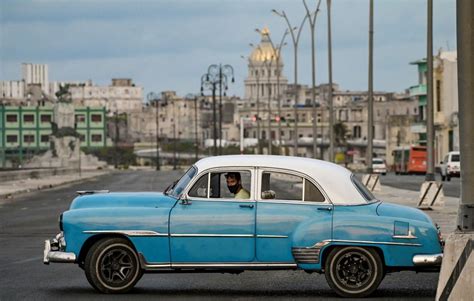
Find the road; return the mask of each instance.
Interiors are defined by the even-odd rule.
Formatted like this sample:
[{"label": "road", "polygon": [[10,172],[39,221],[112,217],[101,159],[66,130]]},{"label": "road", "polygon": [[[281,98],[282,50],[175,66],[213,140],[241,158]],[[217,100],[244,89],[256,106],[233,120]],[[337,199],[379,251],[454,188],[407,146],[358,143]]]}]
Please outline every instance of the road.
[{"label": "road", "polygon": [[[0,300],[51,300],[62,299],[113,300],[145,300],[158,298],[168,300],[200,300],[243,299],[247,300],[276,299],[286,300],[291,299],[314,300],[314,298],[339,299],[326,283],[324,275],[308,274],[302,271],[248,271],[239,275],[219,274],[146,274],[132,291],[126,295],[114,296],[97,294],[89,285],[82,270],[73,264],[52,264],[47,266],[42,263],[43,242],[58,232],[58,214],[67,209],[77,190],[94,189],[107,189],[113,191],[160,191],[179,176],[177,172],[159,172],[148,171],[134,172],[129,171],[115,173],[78,184],[23,195],[14,199],[0,202],[0,289]],[[438,273],[418,274],[410,271],[387,275],[379,288],[372,297],[378,300],[412,299],[434,300],[438,277]]]},{"label": "road", "polygon": [[[398,188],[416,191],[420,191],[421,184],[425,181],[425,175],[396,175],[393,173],[389,173],[386,175],[380,177],[380,182],[382,185],[386,185]],[[444,194],[451,197],[460,197],[460,178],[452,178],[450,182],[446,181],[442,182]],[[441,182],[441,178],[438,173],[435,180]]]}]

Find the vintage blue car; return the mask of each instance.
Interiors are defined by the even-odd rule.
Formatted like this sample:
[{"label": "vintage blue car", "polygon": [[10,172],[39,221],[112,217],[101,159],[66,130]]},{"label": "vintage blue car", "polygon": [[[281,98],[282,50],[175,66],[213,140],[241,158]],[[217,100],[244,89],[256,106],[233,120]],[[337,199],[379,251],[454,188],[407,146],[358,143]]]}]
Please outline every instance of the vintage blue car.
[{"label": "vintage blue car", "polygon": [[327,281],[337,294],[347,297],[362,297],[371,294],[379,285],[386,273],[404,270],[429,271],[438,270],[442,259],[442,243],[437,227],[425,213],[417,209],[383,202],[375,198],[350,171],[335,164],[307,158],[276,156],[242,155],[212,157],[200,160],[162,193],[109,193],[105,191],[83,191],[72,203],[68,211],[61,214],[59,220],[60,233],[54,239],[45,241],[44,263],[57,262],[77,263],[84,270],[88,281],[97,290],[104,293],[124,293],[133,287],[145,272],[224,272],[237,273],[247,270],[297,269],[325,274]]}]

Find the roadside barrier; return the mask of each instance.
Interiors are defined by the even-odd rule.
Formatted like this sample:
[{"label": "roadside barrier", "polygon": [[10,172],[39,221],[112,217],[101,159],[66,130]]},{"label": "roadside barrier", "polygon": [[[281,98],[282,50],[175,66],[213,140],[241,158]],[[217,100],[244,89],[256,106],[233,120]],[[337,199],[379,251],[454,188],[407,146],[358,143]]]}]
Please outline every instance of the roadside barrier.
[{"label": "roadside barrier", "polygon": [[448,236],[444,250],[444,255],[441,268],[435,300],[439,301],[456,300],[472,300],[472,296],[474,295],[474,287],[472,281],[474,277],[474,256],[473,252],[474,248],[474,234],[453,233]]},{"label": "roadside barrier", "polygon": [[380,176],[381,175],[375,174],[365,174],[362,179],[363,184],[371,191],[381,191]]},{"label": "roadside barrier", "polygon": [[443,184],[435,181],[426,181],[421,185],[420,196],[419,201],[417,207],[418,209],[427,210],[432,210],[432,207],[444,207],[444,199]]}]

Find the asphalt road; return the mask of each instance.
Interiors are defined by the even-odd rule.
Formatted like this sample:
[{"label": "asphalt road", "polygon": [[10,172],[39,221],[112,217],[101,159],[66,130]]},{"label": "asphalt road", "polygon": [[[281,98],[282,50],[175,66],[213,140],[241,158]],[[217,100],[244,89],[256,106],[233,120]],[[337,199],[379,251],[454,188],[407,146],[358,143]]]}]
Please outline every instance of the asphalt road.
[{"label": "asphalt road", "polygon": [[[94,189],[106,189],[114,191],[160,191],[179,175],[175,172],[157,172],[119,172],[82,183],[28,194],[9,200],[0,202],[0,300],[51,300],[62,299],[112,300],[147,299],[200,300],[243,299],[247,300],[274,299],[290,300],[301,299],[339,299],[326,283],[324,275],[308,274],[302,271],[248,271],[239,275],[219,274],[146,274],[129,294],[117,296],[99,294],[89,285],[82,270],[73,264],[52,264],[48,266],[42,264],[43,241],[58,233],[58,214],[67,209],[77,190]],[[380,300],[410,299],[434,300],[438,277],[438,273],[418,274],[411,272],[388,274],[371,299]]]},{"label": "asphalt road", "polygon": [[[420,191],[421,185],[425,180],[425,175],[396,175],[393,173],[389,173],[386,175],[382,175],[380,178],[380,184],[397,188],[411,190],[416,191]],[[442,182],[443,186],[443,190],[445,195],[451,197],[460,197],[460,178],[451,178],[451,181],[446,181]],[[439,174],[435,175],[437,181],[441,182],[441,178]]]}]

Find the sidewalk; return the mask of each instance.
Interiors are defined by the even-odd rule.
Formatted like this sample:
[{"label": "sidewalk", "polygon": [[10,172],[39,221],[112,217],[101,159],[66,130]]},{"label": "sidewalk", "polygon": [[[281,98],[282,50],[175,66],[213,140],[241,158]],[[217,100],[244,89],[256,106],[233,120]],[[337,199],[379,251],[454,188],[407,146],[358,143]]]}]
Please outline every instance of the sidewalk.
[{"label": "sidewalk", "polygon": [[[444,238],[450,233],[454,232],[456,226],[458,205],[459,203],[459,198],[449,197],[444,196],[444,200],[445,204],[444,207],[434,207],[434,210],[424,210],[433,220],[434,222],[438,224],[443,235]],[[419,200],[420,191],[413,191],[394,188],[389,186],[383,185],[380,191],[373,192],[376,197],[383,201],[404,205],[416,208]]]},{"label": "sidewalk", "polygon": [[112,170],[105,169],[103,170],[87,170],[83,171],[81,177],[77,173],[65,175],[50,176],[39,179],[33,179],[29,178],[20,180],[8,181],[0,183],[0,200],[3,199],[11,198],[15,195],[28,192],[52,188],[58,186],[82,181],[93,178],[110,173]]}]

